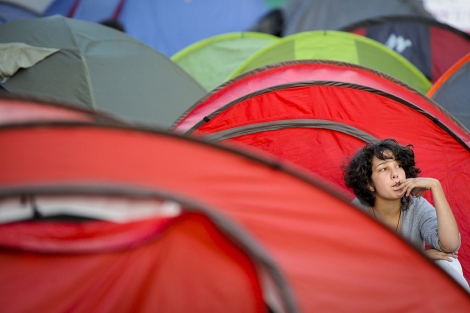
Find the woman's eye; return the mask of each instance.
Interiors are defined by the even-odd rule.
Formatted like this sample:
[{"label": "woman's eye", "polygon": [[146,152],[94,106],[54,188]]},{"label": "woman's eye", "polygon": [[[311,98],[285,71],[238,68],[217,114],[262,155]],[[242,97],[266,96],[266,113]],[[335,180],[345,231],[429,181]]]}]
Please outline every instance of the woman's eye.
[{"label": "woman's eye", "polygon": [[383,168],[382,168],[378,171],[383,172],[387,169]]}]

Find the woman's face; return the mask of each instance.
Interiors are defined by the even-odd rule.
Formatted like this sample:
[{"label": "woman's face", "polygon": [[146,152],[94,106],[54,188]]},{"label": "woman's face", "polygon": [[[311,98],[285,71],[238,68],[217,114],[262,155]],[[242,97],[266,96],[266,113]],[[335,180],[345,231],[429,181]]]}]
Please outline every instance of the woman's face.
[{"label": "woman's face", "polygon": [[385,160],[382,160],[374,156],[372,160],[372,180],[373,186],[376,196],[385,199],[399,199],[403,196],[400,193],[400,191],[394,190],[394,187],[398,186],[401,180],[405,180],[406,176],[405,172],[399,163],[396,161],[394,156],[391,151],[385,151],[384,154]]}]

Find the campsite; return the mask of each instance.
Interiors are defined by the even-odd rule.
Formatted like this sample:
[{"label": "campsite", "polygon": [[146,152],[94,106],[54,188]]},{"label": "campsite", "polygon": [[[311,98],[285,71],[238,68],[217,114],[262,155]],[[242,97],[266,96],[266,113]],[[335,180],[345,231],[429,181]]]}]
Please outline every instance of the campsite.
[{"label": "campsite", "polygon": [[[0,306],[4,312],[300,312],[470,312],[470,192],[470,104],[469,89],[470,31],[440,19],[429,1],[353,0],[237,0],[230,1],[42,0],[34,4],[22,0],[0,1],[0,153]],[[432,246],[417,248],[402,235],[401,211],[393,231],[379,220],[352,204],[357,193],[345,183],[344,168],[358,150],[387,138],[394,138],[401,145],[411,144],[420,177],[430,177],[440,183],[458,230],[458,279],[425,252]],[[441,203],[429,189],[419,196],[441,213]],[[436,233],[442,234],[442,213],[432,214]]]}]

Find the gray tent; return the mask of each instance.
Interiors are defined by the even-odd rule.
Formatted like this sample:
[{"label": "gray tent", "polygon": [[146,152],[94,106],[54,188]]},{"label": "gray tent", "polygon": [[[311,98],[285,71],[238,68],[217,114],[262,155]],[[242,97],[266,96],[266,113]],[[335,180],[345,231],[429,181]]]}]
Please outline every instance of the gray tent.
[{"label": "gray tent", "polygon": [[120,31],[95,23],[57,16],[9,22],[0,26],[0,50],[2,57],[0,64],[1,85],[11,93],[45,96],[113,113],[129,120],[167,127],[189,107],[206,93],[205,89],[170,59],[156,50]]},{"label": "gray tent", "polygon": [[338,30],[343,27],[362,20],[375,17],[391,15],[404,15],[432,17],[430,13],[426,11],[421,0],[289,0],[281,7],[270,12],[255,25],[251,30],[281,36],[286,36],[304,31],[317,30]]},{"label": "gray tent", "polygon": [[445,109],[468,130],[470,131],[470,99],[469,88],[468,88],[470,80],[470,53],[469,53],[457,62],[441,76],[441,77],[432,87],[428,92],[427,96],[436,102]]}]

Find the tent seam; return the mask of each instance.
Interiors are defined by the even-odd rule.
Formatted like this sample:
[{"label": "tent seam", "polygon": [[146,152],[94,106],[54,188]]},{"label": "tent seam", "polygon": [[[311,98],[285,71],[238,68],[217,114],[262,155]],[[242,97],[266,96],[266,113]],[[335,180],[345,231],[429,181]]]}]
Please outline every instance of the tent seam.
[{"label": "tent seam", "polygon": [[83,65],[87,83],[87,90],[89,91],[89,95],[91,100],[91,104],[92,108],[96,108],[97,107],[96,103],[96,99],[94,93],[94,89],[92,83],[90,72],[87,60],[82,52],[86,53],[86,49],[83,51],[80,45],[78,45],[78,42],[77,38],[78,34],[76,34],[72,31],[71,30],[70,26],[67,22],[67,20],[64,20],[67,29],[70,33],[74,43],[77,48],[78,52],[79,50],[79,55]]}]

